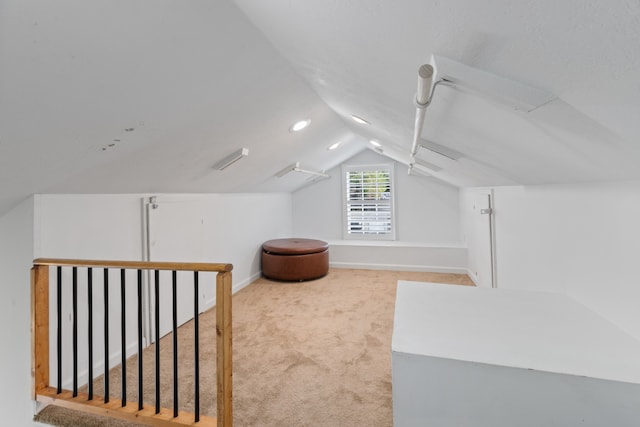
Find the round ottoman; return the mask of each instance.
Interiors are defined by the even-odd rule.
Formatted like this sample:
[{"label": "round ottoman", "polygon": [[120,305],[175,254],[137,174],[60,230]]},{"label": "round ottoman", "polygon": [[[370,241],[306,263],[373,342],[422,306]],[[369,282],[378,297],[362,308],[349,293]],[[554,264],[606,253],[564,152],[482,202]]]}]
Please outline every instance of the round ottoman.
[{"label": "round ottoman", "polygon": [[327,274],[329,269],[328,243],[320,240],[297,238],[287,238],[267,241],[262,246],[262,271],[264,276],[271,279],[286,281],[301,281],[319,278]]}]

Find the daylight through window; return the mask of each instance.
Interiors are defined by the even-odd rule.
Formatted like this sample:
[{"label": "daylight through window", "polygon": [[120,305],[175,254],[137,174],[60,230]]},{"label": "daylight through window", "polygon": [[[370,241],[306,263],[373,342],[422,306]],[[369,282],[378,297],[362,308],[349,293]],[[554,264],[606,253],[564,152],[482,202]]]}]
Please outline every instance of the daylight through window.
[{"label": "daylight through window", "polygon": [[361,167],[345,167],[345,175],[346,237],[354,238],[359,236],[367,238],[393,239],[393,227],[392,171],[390,166]]}]

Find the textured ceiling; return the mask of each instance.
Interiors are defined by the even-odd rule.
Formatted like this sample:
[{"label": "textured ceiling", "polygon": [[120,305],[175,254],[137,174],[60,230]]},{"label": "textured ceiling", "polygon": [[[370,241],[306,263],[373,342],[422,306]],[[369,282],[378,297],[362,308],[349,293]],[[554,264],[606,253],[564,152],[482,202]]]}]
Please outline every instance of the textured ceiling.
[{"label": "textured ceiling", "polygon": [[374,125],[365,130],[355,129],[384,142],[386,151],[409,153],[413,132],[414,104],[418,68],[435,54],[449,58],[472,67],[552,94],[557,99],[530,113],[517,112],[486,94],[471,94],[448,88],[438,89],[432,104],[427,110],[423,138],[454,148],[465,155],[465,159],[452,164],[444,159],[426,158],[444,168],[435,175],[458,185],[528,184],[640,178],[640,168],[635,166],[640,157],[640,78],[640,1],[499,1],[475,2],[467,0],[431,1],[414,0],[394,1],[353,0],[348,2],[235,0],[241,8],[330,107],[344,117],[354,112],[370,120]]},{"label": "textured ceiling", "polygon": [[[414,100],[418,67],[436,55],[551,94],[554,100],[529,113],[518,111],[494,97],[500,88],[477,92],[439,87],[427,112],[422,138],[458,151],[463,157],[454,161],[422,149],[417,156],[439,168],[432,176],[457,186],[556,183],[640,178],[640,50],[640,2],[636,0],[498,1],[352,0],[348,1],[292,0],[181,1],[173,0],[58,0],[0,0],[0,215],[30,194],[53,192],[117,193],[291,191],[309,183],[302,173],[276,178],[274,174],[296,161],[306,170],[328,170],[365,148],[369,138],[379,139],[387,156],[408,164],[415,112]],[[240,147],[248,147],[251,155],[224,171],[213,171],[212,164]],[[311,118],[311,126],[298,134],[287,131],[298,118]],[[353,112],[371,121],[371,126],[358,125],[348,118]],[[342,140],[341,148],[328,152],[327,146]]]}]

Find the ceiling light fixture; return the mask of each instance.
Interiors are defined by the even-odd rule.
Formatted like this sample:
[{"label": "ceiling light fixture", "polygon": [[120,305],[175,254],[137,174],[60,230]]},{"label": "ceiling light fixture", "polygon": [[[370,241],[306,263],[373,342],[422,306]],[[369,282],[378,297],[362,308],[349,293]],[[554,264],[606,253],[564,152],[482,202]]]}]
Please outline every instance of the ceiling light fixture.
[{"label": "ceiling light fixture", "polygon": [[328,147],[328,150],[334,150],[338,148],[342,143],[340,140],[339,142],[337,142]]},{"label": "ceiling light fixture", "polygon": [[352,114],[351,116],[354,121],[360,124],[370,124],[369,121],[366,120],[356,115]]},{"label": "ceiling light fixture", "polygon": [[414,165],[410,165],[408,171],[408,175],[414,176],[431,177],[431,175],[425,171],[414,167]]},{"label": "ceiling light fixture", "polygon": [[464,157],[462,153],[442,145],[429,141],[422,139],[419,144],[419,148],[423,148],[441,156],[445,157],[454,161]]},{"label": "ceiling light fixture", "polygon": [[281,178],[291,172],[298,172],[313,175],[324,178],[329,178],[329,175],[322,172],[318,172],[304,169],[300,168],[300,162],[295,162],[275,174],[276,177]]},{"label": "ceiling light fixture", "polygon": [[244,157],[248,156],[249,152],[249,148],[241,148],[218,162],[213,166],[214,169],[219,170],[223,170]]},{"label": "ceiling light fixture", "polygon": [[377,141],[372,139],[372,140],[369,141],[371,145],[373,145],[375,147],[381,147],[381,143]]},{"label": "ceiling light fixture", "polygon": [[308,126],[312,120],[308,119],[304,119],[306,120],[301,120],[294,123],[289,129],[290,132],[297,132],[302,130]]},{"label": "ceiling light fixture", "polygon": [[424,160],[420,158],[416,157],[415,160],[415,164],[419,165],[434,172],[437,172],[443,169],[439,166]]}]

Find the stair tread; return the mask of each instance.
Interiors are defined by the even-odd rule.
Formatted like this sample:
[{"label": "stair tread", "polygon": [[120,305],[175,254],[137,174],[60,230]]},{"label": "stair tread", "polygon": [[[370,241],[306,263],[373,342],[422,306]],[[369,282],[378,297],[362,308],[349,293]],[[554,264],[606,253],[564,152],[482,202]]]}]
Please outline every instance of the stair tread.
[{"label": "stair tread", "polygon": [[113,418],[106,417],[101,415],[87,413],[53,405],[49,405],[43,409],[34,417],[34,421],[59,427],[101,427],[105,426],[112,427],[139,427],[145,425],[139,423]]}]

